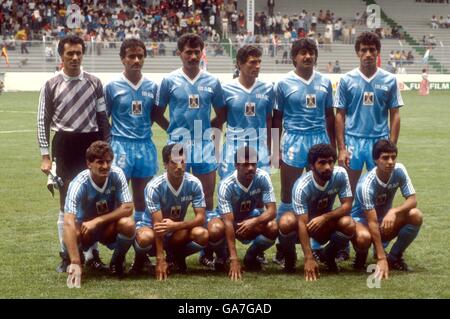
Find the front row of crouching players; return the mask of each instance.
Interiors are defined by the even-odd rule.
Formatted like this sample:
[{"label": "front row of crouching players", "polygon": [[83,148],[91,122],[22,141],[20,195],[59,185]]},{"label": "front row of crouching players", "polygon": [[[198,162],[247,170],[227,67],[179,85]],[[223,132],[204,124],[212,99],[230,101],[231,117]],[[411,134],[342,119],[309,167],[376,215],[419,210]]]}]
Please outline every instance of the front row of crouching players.
[{"label": "front row of crouching players", "polygon": [[[389,269],[410,270],[403,258],[404,252],[416,237],[422,223],[422,213],[417,208],[415,192],[405,167],[397,161],[397,146],[388,140],[380,140],[374,145],[372,154],[377,166],[361,178],[356,189],[356,197],[352,209],[352,196],[348,176],[344,168],[335,166],[336,152],[329,144],[318,144],[312,147],[308,154],[309,171],[297,180],[292,191],[293,211],[276,216],[276,200],[269,174],[257,168],[257,152],[249,146],[238,149],[235,156],[236,171],[221,182],[218,191],[218,206],[215,213],[205,215],[205,198],[200,180],[185,171],[185,159],[182,144],[171,144],[164,147],[162,153],[166,173],[150,181],[145,189],[146,211],[136,225],[131,217],[133,206],[126,179],[120,168],[112,167],[113,154],[109,145],[101,141],[94,142],[86,151],[87,169],[79,174],[70,184],[66,200],[64,223],[64,243],[71,261],[68,271],[68,287],[80,287],[83,261],[81,251],[99,241],[114,250],[110,264],[111,273],[120,277],[124,274],[125,255],[134,241],[136,255],[132,270],[138,272],[142,269],[149,255],[156,255],[155,275],[158,280],[166,279],[170,268],[183,273],[187,270],[185,258],[208,246],[216,253],[216,270],[224,270],[229,259],[229,275],[232,280],[242,279],[242,271],[234,239],[250,244],[243,261],[245,270],[261,270],[259,256],[273,245],[278,235],[282,253],[285,258],[284,267],[287,272],[295,272],[296,256],[295,243],[300,242],[304,256],[304,275],[306,280],[317,280],[319,273],[318,261],[323,262],[331,272],[339,270],[335,260],[338,251],[346,247],[351,239],[356,252],[353,268],[364,269],[369,249],[373,242],[377,261],[377,275],[381,278],[388,278]],[[394,197],[398,187],[406,199],[399,207],[392,207]],[[326,247],[314,255],[310,244],[311,237]],[[185,220],[186,210],[192,203],[195,217],[191,220]],[[398,238],[387,255],[384,250],[393,238]],[[342,205],[332,209],[337,194]]]}]

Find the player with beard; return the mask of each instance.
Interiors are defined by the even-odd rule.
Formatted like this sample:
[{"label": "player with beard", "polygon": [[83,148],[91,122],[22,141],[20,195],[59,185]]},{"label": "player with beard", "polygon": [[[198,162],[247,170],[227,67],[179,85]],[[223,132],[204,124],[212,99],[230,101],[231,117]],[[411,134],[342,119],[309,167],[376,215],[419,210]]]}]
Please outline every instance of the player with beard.
[{"label": "player with beard", "polygon": [[[349,215],[352,205],[352,195],[347,173],[344,168],[335,166],[337,157],[335,149],[330,144],[317,144],[312,147],[308,153],[308,162],[311,170],[297,180],[292,191],[293,205],[293,212],[287,212],[279,220],[280,234],[279,238],[281,248],[285,255],[285,270],[289,272],[295,271],[295,244],[299,239],[304,255],[304,272],[306,281],[316,280],[318,275],[318,264],[313,255],[310,243],[310,237],[322,244],[328,243],[323,250],[322,259],[325,263],[329,271],[336,272],[338,269],[335,260],[338,251],[346,246],[355,233],[355,223]],[[336,208],[332,209],[337,194],[342,204]]]}]

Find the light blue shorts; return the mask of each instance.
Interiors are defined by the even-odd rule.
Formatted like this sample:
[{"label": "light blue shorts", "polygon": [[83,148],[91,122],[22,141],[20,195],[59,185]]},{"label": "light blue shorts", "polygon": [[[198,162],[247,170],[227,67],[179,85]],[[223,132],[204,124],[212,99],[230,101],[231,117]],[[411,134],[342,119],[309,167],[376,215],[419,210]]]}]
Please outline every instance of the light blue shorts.
[{"label": "light blue shorts", "polygon": [[304,168],[308,166],[307,156],[309,151],[311,147],[317,144],[323,143],[328,144],[330,143],[328,136],[325,132],[317,132],[304,134],[284,132],[281,141],[281,155],[282,161],[290,166],[298,168]]},{"label": "light blue shorts", "polygon": [[389,139],[389,136],[386,136],[378,138],[365,138],[345,135],[345,139],[346,147],[350,157],[350,169],[355,170],[362,170],[365,162],[367,171],[373,169],[376,165],[372,157],[372,151],[374,144],[378,141],[382,139]]},{"label": "light blue shorts", "polygon": [[153,225],[152,218],[147,211],[142,214],[140,214],[139,218],[135,216],[136,230],[142,228],[142,227],[146,227],[153,228]]},{"label": "light blue shorts", "polygon": [[159,168],[157,157],[157,151],[154,143],[150,140],[136,140],[120,137],[112,137],[111,145],[114,155],[113,165],[120,167],[124,172],[127,179],[134,178],[147,178],[153,176],[155,176]]},{"label": "light blue shorts", "polygon": [[254,142],[228,141],[223,145],[222,154],[222,161],[219,167],[218,172],[221,179],[224,179],[235,171],[235,165],[234,160],[236,151],[241,147],[248,145],[257,149],[258,155],[258,160],[257,167],[264,170],[270,174],[270,161],[269,154],[267,148],[267,144],[265,144]]}]

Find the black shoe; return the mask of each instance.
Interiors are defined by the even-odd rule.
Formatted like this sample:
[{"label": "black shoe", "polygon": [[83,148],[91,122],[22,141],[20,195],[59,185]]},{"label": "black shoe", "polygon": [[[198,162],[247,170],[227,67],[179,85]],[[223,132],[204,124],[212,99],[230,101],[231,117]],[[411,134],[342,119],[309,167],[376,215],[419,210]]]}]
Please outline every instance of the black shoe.
[{"label": "black shoe", "polygon": [[365,271],[366,269],[366,261],[368,253],[369,252],[356,252],[356,255],[354,260],[352,264],[353,269],[357,270],[358,271]]},{"label": "black shoe", "polygon": [[136,254],[133,262],[129,271],[128,270],[128,274],[133,275],[139,275],[144,273],[146,268],[148,271],[151,266],[151,262],[147,256],[146,254]]},{"label": "black shoe", "polygon": [[99,251],[94,249],[92,251],[93,258],[92,258],[87,261],[86,260],[85,266],[93,270],[98,271],[104,272],[108,270],[108,266],[102,262],[101,258],[100,260]]},{"label": "black shoe", "polygon": [[339,268],[336,262],[336,258],[334,257],[329,256],[330,254],[331,253],[326,254],[328,253],[324,252],[324,262],[326,266],[327,271],[331,273],[337,273],[339,272]]},{"label": "black shoe", "polygon": [[249,271],[253,271],[258,272],[262,270],[262,266],[258,259],[256,257],[252,258],[250,257],[246,254],[243,261],[245,269],[245,270]]},{"label": "black shoe", "polygon": [[312,251],[313,257],[314,257],[317,263],[325,263],[325,258],[323,253],[323,249],[315,249],[313,250]]},{"label": "black shoe", "polygon": [[256,258],[257,258],[259,262],[263,265],[267,265],[268,263],[267,259],[265,258],[265,254],[264,252],[260,252],[262,253],[258,254]]},{"label": "black shoe", "polygon": [[173,266],[174,271],[178,273],[185,274],[187,273],[187,266],[186,262],[185,257],[177,257],[174,262],[174,268]]},{"label": "black shoe", "polygon": [[204,266],[210,269],[214,269],[214,259],[212,258],[210,258],[206,255],[201,255],[199,259],[199,263]]},{"label": "black shoe", "polygon": [[124,261],[121,262],[111,263],[109,269],[110,269],[110,273],[111,275],[119,278],[120,279],[124,277],[125,275]]},{"label": "black shoe", "polygon": [[59,273],[63,273],[67,271],[67,269],[71,262],[70,263],[70,259],[67,253],[63,252],[60,252],[59,254],[61,258],[61,262],[60,263],[56,269],[57,272]]},{"label": "black shoe", "polygon": [[282,267],[284,267],[285,260],[283,252],[282,252],[280,244],[276,244],[276,253],[272,260],[275,263],[281,266]]},{"label": "black shoe", "polygon": [[227,265],[226,261],[220,258],[216,258],[213,265],[215,271],[218,272],[225,272],[227,269]]},{"label": "black shoe", "polygon": [[336,257],[336,262],[340,262],[345,261],[350,259],[350,256],[348,251],[346,250],[348,249],[341,249],[343,250],[339,250]]},{"label": "black shoe", "polygon": [[295,252],[292,256],[288,255],[285,255],[283,267],[284,272],[289,273],[294,273],[296,270],[296,266],[297,256]]},{"label": "black shoe", "polygon": [[408,272],[412,271],[412,267],[411,269],[406,263],[403,258],[403,256],[395,257],[394,257],[390,254],[388,254],[387,257],[388,264],[390,269]]}]

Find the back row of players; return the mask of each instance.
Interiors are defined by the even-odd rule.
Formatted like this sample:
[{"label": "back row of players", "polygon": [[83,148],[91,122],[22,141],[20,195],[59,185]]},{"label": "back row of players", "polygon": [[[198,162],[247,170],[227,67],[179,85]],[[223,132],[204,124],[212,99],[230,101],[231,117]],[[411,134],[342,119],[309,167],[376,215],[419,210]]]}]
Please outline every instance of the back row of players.
[{"label": "back row of players", "polygon": [[[376,34],[367,32],[360,35],[354,45],[361,65],[342,77],[333,102],[331,81],[313,69],[318,57],[317,45],[305,38],[292,43],[291,55],[295,69],[273,86],[257,79],[261,63],[261,50],[249,44],[238,50],[236,59],[240,73],[238,79],[222,87],[217,78],[199,68],[199,63],[204,44],[198,35],[188,34],[178,39],[178,50],[183,66],[164,78],[159,87],[140,73],[146,56],[145,44],[135,39],[125,40],[119,51],[125,69],[122,75],[105,86],[104,94],[99,80],[80,69],[84,43],[79,38],[69,37],[60,41],[59,50],[64,67],[60,74],[48,81],[42,90],[38,115],[38,137],[43,157],[41,169],[48,174],[51,164],[48,149],[49,129],[57,130],[52,145],[52,152],[57,164],[57,173],[65,180],[61,192],[61,210],[58,222],[63,272],[68,265],[69,282],[79,281],[83,256],[78,249],[86,250],[97,241],[115,245],[110,267],[114,274],[123,275],[125,254],[132,244],[137,252],[131,271],[138,272],[144,267],[148,254],[156,255],[156,278],[167,278],[168,262],[181,272],[186,272],[185,257],[203,249],[201,263],[223,271],[229,259],[229,274],[232,279],[240,279],[242,274],[234,239],[251,244],[244,257],[244,267],[249,270],[261,270],[260,255],[278,240],[285,271],[294,271],[296,262],[295,242],[300,241],[305,257],[305,280],[316,280],[318,273],[318,261],[324,262],[329,270],[337,271],[336,256],[352,240],[356,253],[354,267],[363,270],[370,245],[374,244],[379,278],[387,278],[389,268],[408,270],[402,254],[417,235],[423,216],[416,206],[415,192],[404,166],[395,162],[400,124],[399,108],[403,103],[395,77],[375,66],[381,45]],[[162,152],[166,174],[153,178],[158,169],[156,148],[152,141],[152,121],[161,126],[169,135],[168,144]],[[218,209],[212,209],[217,166],[214,151],[219,139],[212,128],[220,129],[228,122],[219,173],[222,180],[218,190]],[[282,199],[277,211],[269,170],[278,160],[280,155],[281,191]],[[104,268],[94,245],[85,263],[94,268]],[[112,119],[110,144],[92,141],[90,134],[100,131],[102,139],[109,140],[106,116]],[[400,207],[392,208],[394,195],[399,186],[406,200]],[[88,169],[76,176],[85,162],[79,141],[84,142]],[[352,197],[365,162],[368,172],[359,182],[352,209]],[[191,202],[196,216],[188,222],[184,217]],[[393,237],[398,237],[388,255],[384,249]],[[272,142],[281,146],[269,157]],[[333,210],[336,195],[340,197],[341,205]],[[168,104],[170,113],[170,122],[163,116]],[[131,179],[133,201],[130,196],[127,183]],[[217,116],[211,121],[211,106]],[[337,158],[341,167],[333,166]],[[302,175],[304,168],[311,170]]]}]

